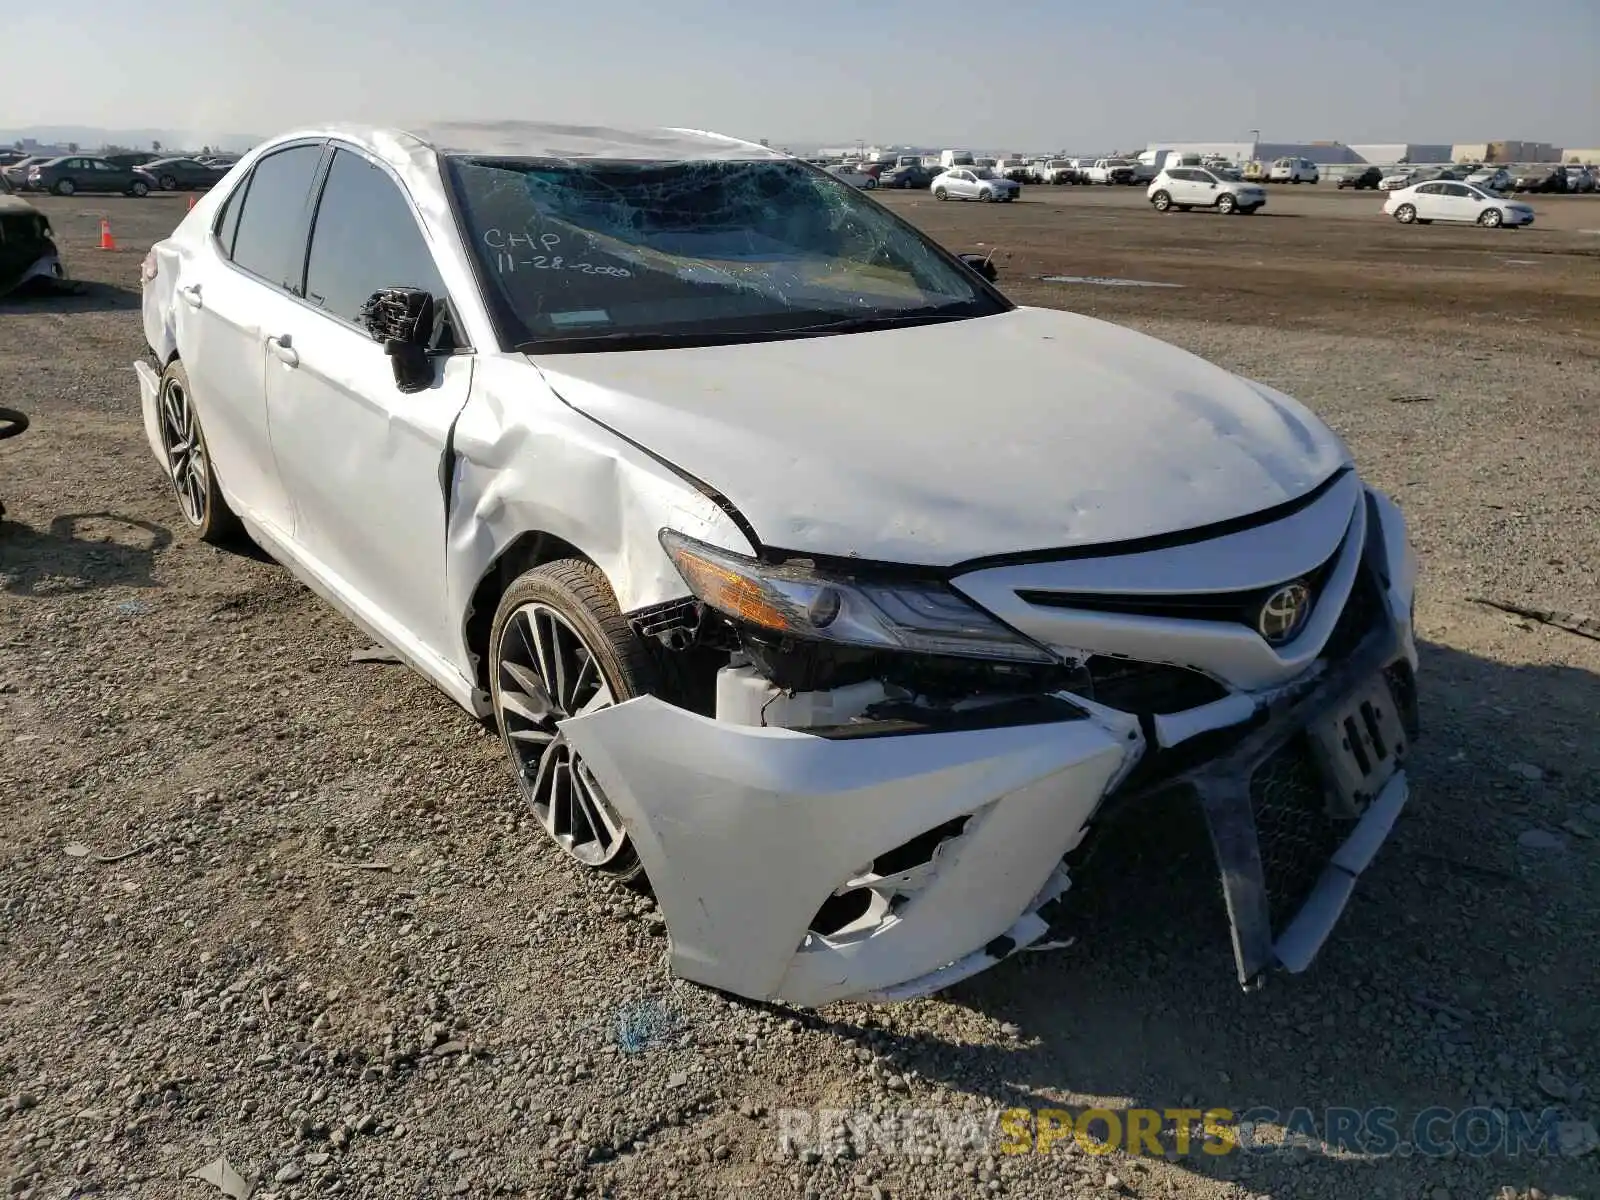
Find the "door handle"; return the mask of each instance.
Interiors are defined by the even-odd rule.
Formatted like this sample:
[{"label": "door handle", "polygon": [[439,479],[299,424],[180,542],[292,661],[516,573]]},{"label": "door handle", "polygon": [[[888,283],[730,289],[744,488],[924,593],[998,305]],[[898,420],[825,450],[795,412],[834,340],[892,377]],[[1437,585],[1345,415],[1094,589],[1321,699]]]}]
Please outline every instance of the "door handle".
[{"label": "door handle", "polygon": [[267,339],[267,347],[279,361],[290,367],[297,367],[299,360],[297,352],[292,348],[290,336],[286,334],[279,336],[272,336]]},{"label": "door handle", "polygon": [[200,285],[177,288],[180,297],[193,308],[200,309],[202,304]]}]

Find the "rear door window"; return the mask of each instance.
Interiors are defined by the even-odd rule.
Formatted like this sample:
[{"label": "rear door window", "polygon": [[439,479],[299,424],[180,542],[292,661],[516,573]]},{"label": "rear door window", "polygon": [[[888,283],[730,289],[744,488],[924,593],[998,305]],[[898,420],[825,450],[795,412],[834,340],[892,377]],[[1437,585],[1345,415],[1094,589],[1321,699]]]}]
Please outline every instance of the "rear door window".
[{"label": "rear door window", "polygon": [[346,322],[358,325],[361,309],[374,292],[391,287],[414,287],[429,291],[441,305],[445,299],[444,287],[430,251],[409,204],[396,182],[381,168],[353,151],[336,149],[316,212],[308,259],[305,299]]},{"label": "rear door window", "polygon": [[323,149],[319,143],[294,146],[265,156],[255,166],[242,194],[236,192],[230,206],[241,205],[232,247],[233,263],[266,281],[298,294],[301,287],[305,253],[306,218],[309,198]]}]

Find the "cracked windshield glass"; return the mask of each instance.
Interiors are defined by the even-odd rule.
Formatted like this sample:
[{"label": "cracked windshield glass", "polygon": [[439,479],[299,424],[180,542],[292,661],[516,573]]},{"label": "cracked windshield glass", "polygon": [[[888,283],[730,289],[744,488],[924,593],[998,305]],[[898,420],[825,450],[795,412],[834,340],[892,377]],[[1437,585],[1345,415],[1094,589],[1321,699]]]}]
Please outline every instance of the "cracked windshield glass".
[{"label": "cracked windshield glass", "polygon": [[729,162],[589,162],[458,158],[449,162],[453,188],[475,256],[509,340],[549,348],[551,342],[644,337],[672,341],[793,333],[802,331],[969,317],[1001,309],[961,268],[914,230],[847,186],[806,165],[787,161]]}]

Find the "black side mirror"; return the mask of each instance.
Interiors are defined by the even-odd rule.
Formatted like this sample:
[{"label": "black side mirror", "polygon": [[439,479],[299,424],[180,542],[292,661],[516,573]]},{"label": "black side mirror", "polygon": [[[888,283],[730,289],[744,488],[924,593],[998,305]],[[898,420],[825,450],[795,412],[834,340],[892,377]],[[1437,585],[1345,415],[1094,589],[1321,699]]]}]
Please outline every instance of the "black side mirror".
[{"label": "black side mirror", "polygon": [[988,281],[992,283],[997,280],[998,274],[990,256],[973,253],[959,254],[960,260]]},{"label": "black side mirror", "polygon": [[428,349],[434,326],[435,307],[432,295],[425,290],[408,287],[390,287],[374,292],[363,305],[360,315],[361,323],[391,358],[396,384],[403,393],[415,393],[428,387],[433,382],[433,370]]}]

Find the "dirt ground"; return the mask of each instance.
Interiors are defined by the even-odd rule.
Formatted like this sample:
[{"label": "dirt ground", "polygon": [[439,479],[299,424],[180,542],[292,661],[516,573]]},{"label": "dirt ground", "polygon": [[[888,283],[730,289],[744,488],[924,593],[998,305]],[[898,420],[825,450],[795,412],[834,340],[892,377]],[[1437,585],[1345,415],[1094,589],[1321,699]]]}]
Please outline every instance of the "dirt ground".
[{"label": "dirt ground", "polygon": [[[1422,1200],[1600,1196],[1600,840],[1600,642],[1474,602],[1600,614],[1600,197],[1534,198],[1539,223],[1521,232],[1394,225],[1373,195],[1276,188],[1263,215],[1154,214],[1135,190],[1029,189],[1016,205],[940,204],[923,192],[883,200],[957,250],[994,249],[1008,294],[1133,325],[1301,397],[1346,438],[1367,477],[1402,502],[1420,552],[1423,738],[1414,761],[1415,798],[1312,971],[1240,993],[1204,847],[1169,828],[1136,830],[1120,869],[1094,882],[1078,944],[1010,963],[936,998],[890,1008],[843,1005],[812,1014],[738,1003],[665,977],[660,922],[647,901],[580,875],[523,821],[495,738],[402,668],[350,661],[365,639],[270,561],[193,542],[141,435],[132,362],[141,353],[138,262],[182,214],[182,198],[43,200],[83,295],[0,303],[0,378],[35,424],[0,453],[0,1022],[0,1180],[23,1200],[222,1196],[187,1173],[223,1155],[266,1197],[604,1196],[627,1197],[1245,1197]],[[1423,1109],[1554,1110],[1567,1153],[1360,1154],[1316,1145],[1278,1153],[1098,1155],[1067,1137],[1050,1154],[853,1139],[842,1151],[778,1141],[826,1108],[895,1114],[1091,1107],[1311,1110],[1324,1134],[1327,1108],[1395,1109],[1402,1140]],[[1045,282],[1044,276],[1115,277],[1178,287]],[[109,216],[119,250],[95,250],[100,215]],[[1286,1118],[1262,1116],[1261,1138],[1276,1141]]]}]

